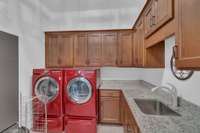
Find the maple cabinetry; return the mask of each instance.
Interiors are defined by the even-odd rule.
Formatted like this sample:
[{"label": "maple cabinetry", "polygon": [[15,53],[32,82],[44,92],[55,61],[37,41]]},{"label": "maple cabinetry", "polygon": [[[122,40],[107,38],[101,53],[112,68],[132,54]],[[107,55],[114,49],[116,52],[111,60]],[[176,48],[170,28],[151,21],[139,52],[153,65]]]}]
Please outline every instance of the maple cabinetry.
[{"label": "maple cabinetry", "polygon": [[121,123],[120,114],[120,91],[110,90],[100,90],[100,94],[99,113],[100,116],[99,121],[102,123],[115,124],[119,124]]},{"label": "maple cabinetry", "polygon": [[168,21],[172,19],[174,15],[173,14],[173,0],[150,0],[145,9],[144,14],[145,30],[145,37],[149,37],[151,34],[157,30],[162,26],[168,22]]},{"label": "maple cabinetry", "polygon": [[104,32],[102,35],[102,66],[116,66],[117,64],[117,40],[118,42],[117,38],[118,40],[117,36],[117,32]]},{"label": "maple cabinetry", "polygon": [[124,133],[140,133],[140,130],[131,111],[123,94],[121,96],[121,121],[124,128]]},{"label": "maple cabinetry", "polygon": [[87,49],[88,53],[87,52],[88,58],[88,66],[92,66],[93,68],[93,66],[97,67],[101,66],[102,50],[102,37],[101,33],[88,33],[88,45]]},{"label": "maple cabinetry", "polygon": [[158,28],[170,20],[174,17],[173,10],[174,12],[174,5],[173,1],[175,0],[155,0],[155,4],[154,2],[155,8],[155,13],[156,19],[155,17],[156,21],[155,19],[156,23],[156,28]]},{"label": "maple cabinetry", "polygon": [[99,121],[100,123],[109,124],[122,124],[124,128],[124,133],[140,133],[139,127],[138,126],[132,113],[126,100],[124,96],[120,90],[112,90],[108,89],[110,90],[100,90],[100,96],[99,111],[100,117]]},{"label": "maple cabinetry", "polygon": [[160,53],[161,51],[157,52],[156,50],[147,50],[154,53],[149,54],[144,47],[144,29],[143,18],[140,22],[139,20],[137,26],[134,30],[120,30],[98,31],[83,31],[77,32],[79,31],[65,32],[47,32],[46,35],[45,49],[46,67],[95,67],[108,66],[131,67],[135,66],[138,67],[149,67],[149,61],[152,67],[158,67],[161,65],[153,64],[157,62],[150,62],[155,59],[148,58],[151,57],[157,53]]},{"label": "maple cabinetry", "polygon": [[191,69],[200,69],[200,36],[199,38],[200,32],[200,25],[199,27],[200,19],[200,7],[199,9],[200,1],[198,0],[176,0],[176,17],[175,15],[176,21],[176,45],[177,50],[175,50],[176,54],[176,65],[178,68]]},{"label": "maple cabinetry", "polygon": [[132,30],[113,30],[103,31],[72,31],[66,32],[46,32],[46,50],[45,48],[46,54],[45,53],[46,59],[46,67],[90,67],[113,66],[132,66],[132,40],[133,42],[132,34]]},{"label": "maple cabinetry", "polygon": [[49,67],[72,67],[73,65],[73,53],[74,39],[73,35],[69,34],[60,34],[48,35],[47,33],[46,38],[45,52],[46,56],[46,66]]},{"label": "maple cabinetry", "polygon": [[156,16],[155,18],[154,5],[154,0],[151,0],[148,5],[146,9],[144,14],[145,26],[145,34],[146,36],[150,34],[150,32],[151,34],[153,30],[153,26],[155,25],[155,20]]},{"label": "maple cabinetry", "polygon": [[164,51],[164,41],[161,42],[151,47],[147,48],[145,48],[144,41],[144,21],[143,17],[142,17],[137,21],[134,34],[134,40],[133,51],[134,49],[133,56],[133,63],[135,67],[155,68],[160,68],[164,67],[165,60],[164,59],[165,52]]},{"label": "maple cabinetry", "polygon": [[119,32],[118,35],[118,65],[120,66],[124,66],[129,67],[127,66],[132,66],[132,60],[133,44],[133,31],[127,31],[123,32]]},{"label": "maple cabinetry", "polygon": [[74,52],[74,66],[80,67],[84,67],[88,65],[88,58],[87,53],[88,49],[88,45],[87,42],[88,44],[87,34],[83,33],[78,33],[80,34],[75,35],[75,39]]},{"label": "maple cabinetry", "polygon": [[144,49],[145,51],[144,46],[144,31],[142,19],[140,20],[139,20],[137,25],[135,29],[134,35],[133,52],[134,50],[133,55],[133,62],[134,66],[139,67],[143,67],[144,65]]}]

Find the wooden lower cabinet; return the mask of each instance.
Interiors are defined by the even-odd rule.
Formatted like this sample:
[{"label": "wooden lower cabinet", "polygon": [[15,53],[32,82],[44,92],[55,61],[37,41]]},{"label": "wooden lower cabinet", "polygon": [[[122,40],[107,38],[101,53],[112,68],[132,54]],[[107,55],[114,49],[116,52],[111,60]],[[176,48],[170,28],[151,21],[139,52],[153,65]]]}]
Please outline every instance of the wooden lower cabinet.
[{"label": "wooden lower cabinet", "polygon": [[133,115],[123,94],[121,96],[121,121],[124,128],[124,133],[140,133],[139,127],[138,126]]},{"label": "wooden lower cabinet", "polygon": [[115,124],[119,124],[121,123],[120,114],[120,91],[111,91],[101,90],[100,93],[100,106],[99,111],[100,111],[99,113],[100,117],[99,119],[101,123]]},{"label": "wooden lower cabinet", "polygon": [[99,111],[100,115],[99,122],[105,124],[119,124],[123,125],[124,129],[124,133],[140,133],[139,127],[138,126],[132,113],[124,96],[120,90],[100,90],[100,104],[99,102],[100,107]]}]

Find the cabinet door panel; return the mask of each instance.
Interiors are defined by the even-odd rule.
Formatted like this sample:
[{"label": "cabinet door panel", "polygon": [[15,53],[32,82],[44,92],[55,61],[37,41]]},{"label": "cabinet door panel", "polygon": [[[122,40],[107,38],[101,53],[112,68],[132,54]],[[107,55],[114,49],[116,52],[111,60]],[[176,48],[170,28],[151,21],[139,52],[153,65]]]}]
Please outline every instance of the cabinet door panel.
[{"label": "cabinet door panel", "polygon": [[150,0],[146,9],[145,12],[144,16],[145,20],[145,36],[146,38],[150,36],[151,35],[162,26],[168,22],[172,19],[174,15],[173,14],[173,0]]},{"label": "cabinet door panel", "polygon": [[60,67],[72,67],[73,65],[73,56],[74,40],[74,36],[72,35],[63,35],[65,36],[61,36],[59,46],[59,56],[58,63]]},{"label": "cabinet door panel", "polygon": [[154,11],[155,9],[156,21],[156,28],[158,28],[164,24],[165,23],[172,18],[173,18],[173,0],[155,0],[154,7],[155,7]]},{"label": "cabinet door panel", "polygon": [[151,0],[149,3],[149,4],[146,9],[144,14],[145,28],[145,36],[148,37],[151,33],[153,30],[154,25],[155,27],[155,18],[154,5],[153,0]]},{"label": "cabinet door panel", "polygon": [[118,35],[118,42],[119,40],[118,45],[118,62],[119,66],[132,66],[132,52],[133,48],[132,50],[133,37],[133,33],[131,32],[120,32]]},{"label": "cabinet door panel", "polygon": [[133,62],[135,67],[139,67],[139,54],[140,40],[140,33],[138,28],[137,28],[134,35],[134,50],[133,54],[134,52],[133,57],[134,55],[133,59]]},{"label": "cabinet door panel", "polygon": [[120,123],[120,117],[119,102],[120,102],[119,98],[109,97],[101,97],[100,104],[101,102],[100,111],[100,121],[103,123],[114,123],[112,124],[117,123],[115,124]]},{"label": "cabinet door panel", "polygon": [[76,37],[75,41],[74,52],[74,65],[78,67],[82,67],[87,66],[87,48],[88,50],[87,44],[88,40],[87,42],[87,34],[78,34]]},{"label": "cabinet door panel", "polygon": [[46,40],[45,45],[45,61],[46,67],[55,67],[57,66],[57,62],[56,55],[58,53],[57,50],[57,46],[56,46],[58,43],[58,37],[54,35],[55,36],[51,35],[52,36],[48,35],[45,40]]},{"label": "cabinet door panel", "polygon": [[142,19],[138,26],[138,65],[139,67],[143,67],[144,63],[143,64],[144,58],[143,60],[144,54],[144,37],[143,24]]},{"label": "cabinet door panel", "polygon": [[72,35],[50,35],[46,37],[46,67],[72,67],[73,65],[73,49],[74,39]]},{"label": "cabinet door panel", "polygon": [[105,66],[116,66],[117,54],[117,33],[103,33],[102,40],[103,40],[102,45],[102,65]]},{"label": "cabinet door panel", "polygon": [[143,64],[144,58],[143,60],[144,54],[144,34],[143,23],[142,19],[140,20],[139,20],[136,26],[136,28],[134,36],[134,52],[133,57],[134,55],[133,63],[134,61],[134,66],[139,67],[143,67],[144,63]]},{"label": "cabinet door panel", "polygon": [[176,63],[177,67],[187,69],[200,69],[200,36],[199,38],[200,32],[200,27],[198,26],[200,21],[200,7],[199,9],[200,1],[198,0],[177,0],[176,2],[177,7],[176,16],[176,24],[177,22],[176,28],[177,26],[176,35],[176,43],[178,46],[178,58]]},{"label": "cabinet door panel", "polygon": [[93,33],[88,34],[88,65],[91,66],[101,66],[102,50],[101,52],[102,48],[102,37],[101,33]]}]

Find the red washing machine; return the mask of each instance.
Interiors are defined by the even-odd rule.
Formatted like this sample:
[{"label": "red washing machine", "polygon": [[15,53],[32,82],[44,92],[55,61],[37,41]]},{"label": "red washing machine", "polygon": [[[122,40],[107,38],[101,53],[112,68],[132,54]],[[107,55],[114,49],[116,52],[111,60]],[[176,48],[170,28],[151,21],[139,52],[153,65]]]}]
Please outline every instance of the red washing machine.
[{"label": "red washing machine", "polygon": [[46,104],[46,112],[48,129],[46,129],[50,132],[62,132],[63,130],[63,109],[62,105],[63,81],[63,71],[58,69],[35,69],[33,70],[32,83],[32,95],[34,99],[32,103],[33,109],[33,129],[34,131],[38,131],[40,129],[45,126],[44,120],[45,118],[45,102]]},{"label": "red washing machine", "polygon": [[63,94],[64,102],[64,113],[65,117],[64,120],[64,124],[65,132],[68,133],[96,133],[96,129],[97,109],[97,89],[99,85],[98,79],[99,73],[98,75],[98,70],[94,70],[74,69],[69,69],[64,71],[65,78],[64,79],[64,90]]}]

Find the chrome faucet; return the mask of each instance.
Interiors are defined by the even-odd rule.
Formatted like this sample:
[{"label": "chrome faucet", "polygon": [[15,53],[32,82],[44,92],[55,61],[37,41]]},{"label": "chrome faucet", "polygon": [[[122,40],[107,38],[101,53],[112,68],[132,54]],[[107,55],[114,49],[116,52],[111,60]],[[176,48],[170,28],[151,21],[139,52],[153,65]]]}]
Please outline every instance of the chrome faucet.
[{"label": "chrome faucet", "polygon": [[170,86],[169,87],[167,86],[158,86],[151,89],[152,92],[154,92],[159,89],[165,90],[166,91],[170,93],[172,97],[171,107],[175,109],[177,109],[177,108],[179,104],[178,102],[179,100],[178,101],[177,89],[173,84],[169,83],[166,84]]}]

